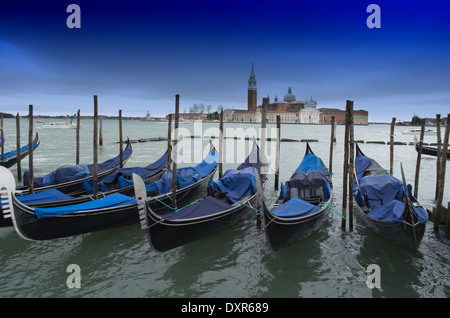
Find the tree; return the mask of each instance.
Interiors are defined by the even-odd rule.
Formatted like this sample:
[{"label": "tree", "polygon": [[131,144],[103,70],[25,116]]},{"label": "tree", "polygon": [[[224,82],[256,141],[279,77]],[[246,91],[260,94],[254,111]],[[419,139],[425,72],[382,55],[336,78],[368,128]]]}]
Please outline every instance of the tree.
[{"label": "tree", "polygon": [[412,126],[420,126],[421,124],[421,118],[415,114],[414,115],[412,118],[411,123]]}]

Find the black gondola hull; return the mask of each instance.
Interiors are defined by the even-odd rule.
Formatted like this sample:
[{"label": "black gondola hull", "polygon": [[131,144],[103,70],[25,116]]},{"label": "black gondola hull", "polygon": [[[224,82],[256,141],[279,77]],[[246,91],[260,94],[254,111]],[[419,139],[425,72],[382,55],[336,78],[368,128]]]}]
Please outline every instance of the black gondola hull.
[{"label": "black gondola hull", "polygon": [[[54,207],[71,205],[91,201],[93,196],[83,195],[82,196],[67,200],[40,203],[29,204],[34,207]],[[134,196],[134,188],[133,184],[128,186],[99,194],[99,197],[101,197],[116,193],[123,194],[129,196]],[[166,170],[159,172],[153,176],[145,180],[148,183],[152,183],[160,179],[162,175],[166,173]]]},{"label": "black gondola hull", "polygon": [[[385,238],[392,243],[412,251],[417,251],[419,245],[425,233],[426,223],[418,223],[414,225],[403,223],[396,223],[378,220],[376,219],[363,217],[368,227],[372,229],[375,233]],[[363,210],[357,205],[360,213],[364,214]]]},{"label": "black gondola hull", "polygon": [[[34,187],[33,191],[36,192],[52,189],[56,189],[68,195],[77,196],[83,194],[85,190],[84,191],[83,184],[83,180],[86,179],[92,181],[94,176],[91,176],[70,181],[56,184],[53,184],[48,186]],[[104,171],[98,172],[97,177],[98,181],[100,181],[107,176],[113,172],[118,169],[119,165],[113,167]],[[22,194],[27,194],[31,191],[25,186],[21,186],[16,189],[22,191]],[[130,152],[129,156],[123,158],[122,164],[124,165],[129,159],[133,153]],[[132,149],[131,141],[128,141],[126,149]]]},{"label": "black gondola hull", "polygon": [[[398,246],[401,246],[412,251],[417,251],[419,245],[424,235],[426,226],[426,222],[420,223],[413,221],[409,215],[405,217],[404,223],[397,223],[388,221],[384,221],[368,217],[364,217],[370,210],[363,205],[358,204],[356,199],[356,207],[363,216],[367,226],[380,236],[385,238],[392,243]],[[377,171],[382,171],[381,174],[387,174],[388,172],[381,167],[373,158],[369,166],[365,170],[370,174],[367,176],[363,176],[359,182],[364,178],[369,177],[372,175],[377,175]],[[418,201],[415,197],[411,196],[406,201],[417,205]],[[356,149],[356,156],[365,156],[357,144]],[[406,181],[405,181],[402,167],[402,173],[404,186],[406,189]]]},{"label": "black gondola hull", "polygon": [[[29,206],[36,207],[43,207],[48,208],[52,207],[65,206],[91,201],[93,199],[89,196],[81,196],[83,197],[78,197],[68,200],[47,202],[43,203],[37,203]],[[130,196],[134,196],[134,189],[133,185],[124,188],[113,190],[104,195],[109,195],[114,193],[118,193]],[[13,225],[11,218],[4,218],[2,209],[0,206],[0,227],[8,227]],[[148,179],[149,183],[153,182],[159,179],[166,171],[163,171]],[[159,205],[156,203],[155,201],[155,205]]]},{"label": "black gondola hull", "polygon": [[312,215],[306,217],[289,219],[290,218],[280,218],[273,214],[266,208],[264,203],[263,213],[264,223],[267,241],[271,250],[277,252],[286,247],[309,236],[321,227],[327,218],[330,208],[326,207]]},{"label": "black gondola hull", "polygon": [[[323,225],[329,213],[333,194],[331,178],[331,174],[327,173],[325,182],[328,182],[331,187],[331,192],[327,201],[323,202],[323,205],[321,209],[313,214],[301,217],[294,217],[290,218],[277,216],[268,209],[264,201],[262,203],[262,212],[266,237],[269,246],[272,251],[277,252],[284,248],[293,244],[309,236]],[[307,142],[305,155],[310,154],[314,154],[314,153]],[[322,161],[322,167],[324,171],[328,170]]]},{"label": "black gondola hull", "polygon": [[[13,196],[13,201],[14,207],[13,211],[16,221],[16,232],[25,239],[32,240],[44,240],[72,236],[116,227],[139,222],[139,218],[137,204],[122,206],[111,208],[94,210],[87,212],[79,212],[66,215],[57,216],[38,219],[32,208],[22,204]],[[177,191],[177,201],[180,206],[190,203],[206,194],[206,186],[208,179],[214,175],[216,168],[208,176],[189,186]],[[161,195],[156,198],[149,198],[147,203],[161,213],[167,213],[172,210],[168,207],[171,203],[171,193],[165,195]]]},{"label": "black gondola hull", "polygon": [[[421,153],[424,154],[428,155],[437,156],[437,147],[425,146],[422,145],[422,148]],[[448,151],[447,149],[447,154],[446,158],[449,159],[450,159],[450,148]],[[416,143],[415,147],[417,152],[419,151],[419,145]]]},{"label": "black gondola hull", "polygon": [[250,200],[244,202],[246,205],[238,205],[228,210],[202,218],[198,218],[189,220],[183,220],[173,221],[165,220],[153,213],[148,213],[147,220],[148,224],[147,233],[150,244],[154,250],[162,252],[194,242],[228,228],[234,225],[243,218],[251,214],[252,210],[246,206],[254,203],[256,196],[254,194]]},{"label": "black gondola hull", "polygon": [[[19,160],[19,156],[16,155],[8,158],[9,159],[5,161],[1,161],[0,159],[0,165],[5,167],[8,168],[9,168],[16,164]],[[33,141],[33,151],[37,149],[39,147],[40,143],[40,139],[38,133],[36,133],[35,138]],[[20,153],[20,160],[24,159],[29,154],[29,150],[27,150]],[[0,158],[1,160],[1,155]]]},{"label": "black gondola hull", "polygon": [[32,213],[27,212],[26,210],[15,204],[14,208],[14,212],[16,220],[16,230],[19,235],[28,240],[46,240],[72,236],[111,228],[119,226],[138,222],[138,214],[137,205],[134,204],[105,210],[101,210],[60,216],[51,217],[39,219]]}]

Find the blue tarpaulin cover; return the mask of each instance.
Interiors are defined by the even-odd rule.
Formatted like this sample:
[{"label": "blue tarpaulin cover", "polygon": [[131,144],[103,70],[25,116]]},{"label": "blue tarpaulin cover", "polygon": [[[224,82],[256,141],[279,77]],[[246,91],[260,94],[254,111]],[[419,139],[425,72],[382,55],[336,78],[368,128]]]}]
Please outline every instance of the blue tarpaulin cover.
[{"label": "blue tarpaulin cover", "polygon": [[[201,163],[194,167],[189,167],[177,169],[177,189],[181,189],[190,185],[196,182],[210,174],[214,170],[217,165],[218,161],[218,153],[214,152],[209,154]],[[155,186],[158,191],[158,194],[168,193],[172,191],[172,170],[171,170],[151,185],[146,186],[148,192],[151,190],[155,190]]]},{"label": "blue tarpaulin cover", "polygon": [[[389,174],[385,174],[383,175],[365,177],[360,180],[360,190],[363,195],[366,194],[369,199],[383,199],[383,204],[395,199],[396,200],[402,200],[402,198],[404,191],[403,183],[399,180]],[[380,201],[369,200],[370,207],[381,205]]]},{"label": "blue tarpaulin cover", "polygon": [[322,165],[322,160],[314,154],[309,153],[311,154],[306,154],[303,159],[299,166],[296,170],[295,172],[302,172],[306,174],[316,170],[320,171],[324,174],[323,168]]},{"label": "blue tarpaulin cover", "polygon": [[167,220],[186,219],[194,218],[211,215],[216,213],[230,209],[232,206],[224,202],[211,196],[208,196],[196,203],[180,210],[180,211],[173,213],[160,216]]},{"label": "blue tarpaulin cover", "polygon": [[[367,196],[370,207],[373,210],[369,212],[364,216],[366,217],[385,221],[396,222],[403,222],[403,212],[406,204],[402,201],[404,194],[404,187],[402,182],[389,174],[385,174],[383,175],[365,177],[360,180],[360,191],[359,189],[361,199],[365,195]],[[428,216],[423,207],[413,207],[418,216],[418,222],[420,223],[427,222]],[[383,199],[383,204],[379,201],[369,199]]]},{"label": "blue tarpaulin cover", "polygon": [[355,167],[356,175],[353,182],[353,194],[358,205],[363,206],[364,204],[364,200],[361,192],[359,191],[357,181],[362,180],[365,169],[369,166],[372,161],[372,159],[367,157],[363,155],[360,155],[355,158]]},{"label": "blue tarpaulin cover", "polygon": [[219,153],[217,152],[212,152],[207,155],[203,161],[196,166],[195,165],[195,169],[199,174],[202,179],[203,178],[210,174],[214,169],[217,165],[219,161]]},{"label": "blue tarpaulin cover", "polygon": [[98,209],[109,208],[131,204],[135,204],[136,200],[131,197],[117,193],[99,199],[82,203],[67,206],[47,208],[35,208],[35,212],[38,219],[43,218],[61,215],[90,210],[94,210]]},{"label": "blue tarpaulin cover", "polygon": [[295,217],[303,217],[312,214],[321,210],[321,208],[296,197],[295,197],[277,207],[272,210],[272,213],[280,217],[292,218]]},{"label": "blue tarpaulin cover", "polygon": [[68,195],[67,195],[56,189],[51,189],[43,191],[28,194],[24,195],[19,195],[15,197],[22,203],[26,205],[31,205],[34,203],[40,203],[58,201],[72,199],[74,198]]},{"label": "blue tarpaulin cover", "polygon": [[[122,188],[133,184],[131,177],[134,172],[144,180],[156,174],[164,168],[167,164],[167,153],[166,153],[155,162],[145,167],[137,167],[121,168],[117,170],[105,177],[102,181],[98,182],[98,191],[102,192],[106,192],[114,189],[115,188]],[[83,182],[83,187],[87,192],[87,194],[93,194],[93,182],[89,180],[85,179]],[[128,176],[131,179],[127,179],[122,176]]]},{"label": "blue tarpaulin cover", "polygon": [[[191,167],[177,169],[177,189],[181,189],[194,183],[201,179],[200,175],[195,169]],[[168,193],[172,191],[172,175],[173,171],[171,170],[163,176],[157,181],[155,183],[158,189],[158,194]]]},{"label": "blue tarpaulin cover", "polygon": [[360,155],[355,158],[355,165],[356,175],[359,181],[363,177],[364,171],[370,164],[372,161],[372,159],[367,157],[363,155]]},{"label": "blue tarpaulin cover", "polygon": [[[15,151],[12,151],[4,153],[4,160],[5,160],[11,157],[17,156],[17,150],[13,150]],[[21,154],[29,150],[29,146],[28,144],[20,148],[20,150]],[[37,147],[37,144],[33,144],[33,149]],[[2,159],[0,154],[0,160]],[[1,146],[1,142],[0,144]]]},{"label": "blue tarpaulin cover", "polygon": [[256,192],[255,169],[251,167],[249,167],[242,170],[232,169],[227,170],[223,175],[217,182],[212,180],[209,181],[210,186],[214,189],[218,189],[222,192],[227,192],[226,197],[233,203],[238,201],[243,198]]},{"label": "blue tarpaulin cover", "polygon": [[283,199],[287,197],[290,191],[290,188],[296,187],[300,187],[312,185],[323,185],[324,187],[325,193],[328,197],[331,193],[331,187],[326,180],[323,168],[322,160],[314,154],[309,153],[305,155],[302,161],[291,177],[291,178],[285,185],[281,182],[281,189],[279,199]]},{"label": "blue tarpaulin cover", "polygon": [[[48,174],[42,177],[38,177],[33,179],[35,187],[43,187],[66,182],[74,180],[79,179],[92,175],[93,169],[93,165],[91,164],[87,165],[83,164],[69,166],[69,165],[63,166]],[[107,170],[111,169],[116,166],[120,164],[120,155],[119,155],[102,163],[98,164],[98,173],[101,173]],[[23,181],[25,186],[29,186],[29,172],[25,171],[23,175]],[[123,156],[124,160],[129,157],[132,153],[132,149],[126,148],[123,152]]]},{"label": "blue tarpaulin cover", "polygon": [[[365,215],[365,217],[370,218],[397,223],[402,223],[404,218],[403,219],[403,214],[405,206],[404,202],[397,200],[392,200],[382,205],[377,207]],[[427,213],[423,207],[413,207],[418,216],[418,222],[423,223],[427,221],[428,217]]]},{"label": "blue tarpaulin cover", "polygon": [[119,176],[127,176],[131,178],[133,173],[137,174],[144,180],[154,175],[160,171],[167,166],[167,153],[166,153],[155,162],[145,167],[135,167],[121,168],[110,174],[103,179],[102,178],[102,182],[108,185],[116,182]]}]

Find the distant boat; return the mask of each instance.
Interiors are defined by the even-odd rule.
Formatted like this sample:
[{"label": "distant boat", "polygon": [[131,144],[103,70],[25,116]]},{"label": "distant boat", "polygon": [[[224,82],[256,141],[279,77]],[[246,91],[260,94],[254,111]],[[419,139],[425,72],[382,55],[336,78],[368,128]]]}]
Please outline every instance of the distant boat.
[{"label": "distant boat", "polygon": [[70,128],[76,128],[77,126],[75,123],[71,122],[70,123],[64,122],[49,122],[51,123],[44,124],[43,123],[42,128],[61,128],[65,129]]},{"label": "distant boat", "polygon": [[[421,133],[421,129],[409,129],[411,130],[406,130],[402,131],[402,134],[409,135],[420,135]],[[424,134],[427,135],[435,135],[436,133],[436,131],[431,129],[425,129]]]},{"label": "distant boat", "polygon": [[[421,153],[424,154],[428,155],[437,156],[437,147],[428,146],[424,146],[423,144]],[[417,152],[419,152],[419,144],[417,143],[416,142],[415,147]],[[448,149],[447,152],[447,159],[450,159],[450,149]]]}]

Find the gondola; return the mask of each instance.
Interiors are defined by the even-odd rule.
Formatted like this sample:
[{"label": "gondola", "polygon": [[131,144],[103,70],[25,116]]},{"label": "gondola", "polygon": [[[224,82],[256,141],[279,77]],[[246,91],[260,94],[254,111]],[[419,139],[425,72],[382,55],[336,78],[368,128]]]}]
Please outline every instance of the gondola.
[{"label": "gondola", "polygon": [[411,186],[406,184],[403,169],[401,165],[402,181],[390,175],[388,171],[382,167],[374,160],[364,155],[358,145],[356,145],[355,172],[355,177],[353,187],[353,194],[358,208],[363,214],[367,225],[377,233],[386,238],[393,243],[413,251],[416,251],[423,237],[428,217],[427,213],[417,200],[411,193]]},{"label": "gondola", "polygon": [[308,236],[313,232],[320,228],[326,219],[330,211],[333,194],[332,178],[330,173],[320,158],[315,155],[307,142],[305,155],[299,166],[285,185],[281,185],[280,194],[272,210],[269,210],[263,200],[262,206],[263,222],[267,240],[269,246],[272,251],[276,252]]},{"label": "gondola", "polygon": [[[76,196],[83,193],[83,179],[93,180],[93,164],[79,164],[77,165],[65,165],[42,177],[33,177],[33,191],[38,192],[50,189],[56,189],[63,193]],[[98,164],[98,171],[97,175],[99,181],[120,167],[120,154],[106,161]],[[30,193],[29,184],[29,171],[24,171],[23,178],[24,185],[17,187],[17,191],[22,191],[22,194],[26,194]],[[132,155],[133,149],[130,141],[128,138],[126,147],[123,151],[122,158],[122,164],[125,164]]]},{"label": "gondola", "polygon": [[[0,165],[9,168],[11,167],[18,162],[19,157],[16,150],[8,152],[4,153],[3,158],[2,158],[0,154]],[[21,160],[25,158],[29,153],[29,146],[28,144],[20,148],[20,158]],[[37,149],[40,144],[40,138],[37,132],[32,143],[33,145],[33,151]]]},{"label": "gondola", "polygon": [[[11,217],[15,230],[21,238],[28,240],[44,240],[71,236],[138,222],[138,211],[135,198],[130,196],[117,193],[95,200],[78,204],[51,208],[35,208],[22,204],[13,193],[8,201],[6,194],[2,196],[2,205],[7,206],[3,210],[3,218]],[[190,168],[182,168],[177,171],[177,180],[180,185],[177,195],[177,201],[180,205],[189,203],[193,200],[204,195],[204,188],[208,181],[214,174],[217,168],[218,154],[214,150],[197,166]],[[171,210],[171,191],[156,194],[161,184],[167,182],[170,171],[154,183],[147,185],[148,191],[148,204],[155,209],[167,212]],[[191,171],[195,170],[196,174]]]},{"label": "gondola", "polygon": [[[145,167],[139,167],[119,168],[106,177],[98,183],[98,196],[102,197],[117,193],[130,196],[134,196],[134,189],[131,178],[133,173],[137,173],[144,179],[147,184],[157,181],[166,171],[168,157],[166,152],[155,162]],[[92,182],[87,179],[83,179],[83,185],[84,191],[74,195],[67,195],[56,189],[50,189],[34,193],[30,193],[26,194],[16,193],[16,199],[25,205],[32,207],[58,207],[77,204],[90,201],[92,200],[93,186]],[[0,207],[0,227],[13,226],[11,218],[3,219]]]},{"label": "gondola", "polygon": [[[437,156],[437,147],[427,146],[422,145],[422,149],[421,153],[424,154],[428,155]],[[450,149],[447,149],[447,159],[450,159]],[[415,147],[417,152],[419,152],[419,146],[417,142],[415,145]]]},{"label": "gondola", "polygon": [[210,179],[208,186],[208,195],[190,205],[168,214],[157,213],[148,203],[144,184],[139,176],[133,176],[134,180],[136,200],[138,204],[141,223],[141,228],[146,231],[150,246],[156,251],[162,252],[179,247],[208,236],[231,226],[247,215],[252,212],[255,201],[261,193],[262,185],[257,170],[259,155],[259,149],[254,141],[254,146],[249,156],[237,169],[228,169],[217,182]]}]

